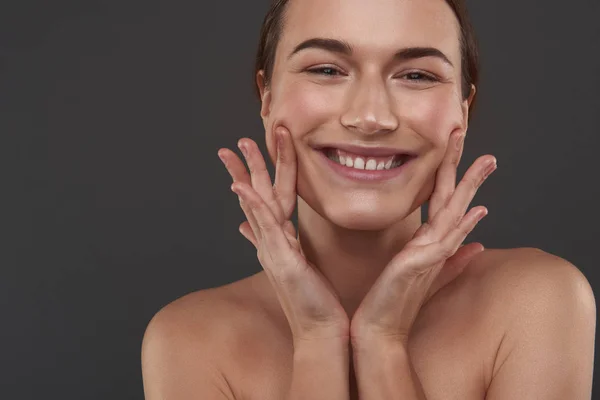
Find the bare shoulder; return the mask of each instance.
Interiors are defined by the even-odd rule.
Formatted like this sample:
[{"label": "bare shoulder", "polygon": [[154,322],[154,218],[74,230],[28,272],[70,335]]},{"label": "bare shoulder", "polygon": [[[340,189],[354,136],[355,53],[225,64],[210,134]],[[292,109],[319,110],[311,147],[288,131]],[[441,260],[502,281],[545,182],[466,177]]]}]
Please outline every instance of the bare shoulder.
[{"label": "bare shoulder", "polygon": [[560,257],[536,248],[511,248],[509,249],[487,249],[473,260],[467,269],[465,281],[469,283],[470,298],[476,300],[479,305],[499,323],[503,323],[507,328],[510,321],[528,315],[533,312],[543,312],[545,307],[550,307],[560,301],[564,303],[567,298],[584,308],[595,309],[595,299],[590,283],[582,272],[570,262]]},{"label": "bare shoulder", "polygon": [[[491,297],[496,297],[502,304],[512,304],[504,301],[508,297],[514,300],[525,300],[529,301],[536,297],[550,296],[567,291],[585,301],[594,301],[592,288],[584,274],[572,263],[560,257],[536,248],[523,247],[525,248],[495,249],[487,249],[473,261],[468,270],[471,278],[477,280],[477,285]],[[560,288],[561,292],[557,292]]]},{"label": "bare shoulder", "polygon": [[227,360],[235,357],[232,353],[239,340],[241,331],[256,323],[258,307],[252,296],[252,276],[226,285],[197,291],[178,298],[158,311],[147,326],[142,343],[142,368],[145,392],[158,385],[156,381],[161,381],[161,393],[168,386],[182,388],[188,386],[191,393],[197,391],[198,379],[209,380],[227,398],[235,398],[231,384],[224,372],[227,368]]},{"label": "bare shoulder", "polygon": [[[156,313],[148,325],[144,337],[144,342],[157,337],[163,340],[168,340],[171,346],[179,344],[187,351],[207,351],[221,344],[226,348],[230,340],[236,340],[239,333],[238,329],[245,325],[251,325],[253,320],[257,317],[257,311],[260,310],[258,298],[253,298],[253,285],[254,275],[222,286],[195,291],[179,298],[166,305]],[[206,349],[202,349],[202,344],[209,344]],[[189,344],[195,345],[190,349]]]},{"label": "bare shoulder", "polygon": [[[585,275],[572,263],[562,258],[536,248],[515,248],[511,249],[488,249],[474,260],[468,271],[471,291],[477,301],[475,307],[486,319],[487,330],[499,333],[499,340],[495,341],[493,356],[486,368],[486,379],[489,398],[514,398],[517,390],[531,395],[527,398],[551,398],[549,393],[584,393],[590,385],[596,318],[596,305],[593,291]],[[570,395],[563,398],[583,398]],[[543,389],[550,391],[542,396]],[[571,370],[580,372],[572,375]]]}]

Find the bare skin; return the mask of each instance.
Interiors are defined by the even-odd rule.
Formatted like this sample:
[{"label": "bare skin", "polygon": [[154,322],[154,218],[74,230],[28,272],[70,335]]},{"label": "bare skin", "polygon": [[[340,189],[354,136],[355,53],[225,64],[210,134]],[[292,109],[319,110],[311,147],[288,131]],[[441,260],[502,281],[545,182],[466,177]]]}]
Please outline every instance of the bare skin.
[{"label": "bare skin", "polygon": [[[485,293],[481,283],[491,284],[483,275],[484,263],[498,262],[535,250],[531,249],[509,250],[488,250],[472,263],[459,279],[436,294],[422,310],[409,343],[412,359],[429,399],[450,400],[482,400],[489,385],[499,344],[505,327],[500,304],[495,304],[489,293]],[[240,317],[239,336],[233,343],[221,344],[238,356],[229,359],[217,357],[224,350],[217,350],[215,359],[221,364],[221,370],[225,371],[236,399],[260,400],[281,400],[289,384],[293,351],[291,336],[284,316],[263,272],[229,285],[220,295],[230,296],[231,309],[228,314]],[[351,399],[357,399],[356,377],[350,376]]]},{"label": "bare skin", "polygon": [[[590,302],[585,322],[565,319],[561,329],[573,332],[573,346],[568,351],[572,358],[568,365],[577,375],[567,382],[572,391],[555,393],[557,377],[545,370],[540,373],[549,375],[545,383],[534,382],[534,390],[544,385],[551,387],[544,399],[560,399],[564,392],[573,396],[562,398],[587,399],[591,391],[594,331],[595,327],[593,297],[584,277],[576,268],[557,257],[533,248],[512,249],[487,249],[473,260],[460,276],[435,294],[423,308],[416,322],[409,343],[411,358],[429,400],[481,400],[494,398],[486,396],[494,377],[501,377],[500,371],[519,341],[526,343],[528,335],[520,331],[513,341],[509,340],[511,330],[516,331],[532,319],[531,313],[521,311],[523,303],[549,295],[560,296],[563,291],[554,282],[570,292],[568,281],[582,286],[581,298]],[[143,371],[147,400],[166,398],[193,399],[200,395],[199,378],[206,376],[205,368],[209,362],[212,382],[227,399],[246,400],[281,400],[289,386],[293,348],[289,326],[264,271],[225,286],[191,293],[169,304],[153,319],[154,329],[148,329],[144,347],[163,347],[168,356],[149,356]],[[525,364],[522,372],[531,383],[530,371],[554,352],[565,352],[562,348],[541,347]],[[351,400],[357,399],[355,378],[350,375]],[[534,341],[540,340],[539,333],[534,332]],[[526,389],[526,383],[523,393],[539,393]],[[155,340],[164,344],[157,346],[151,343]]]},{"label": "bare skin", "polygon": [[[451,10],[443,0],[350,0],[331,2],[307,0],[291,2],[270,85],[265,85],[263,75],[256,76],[263,100],[261,110],[270,160],[276,160],[275,130],[279,127],[287,127],[297,160],[297,177],[276,182],[280,194],[298,200],[298,241],[306,258],[325,279],[347,317],[353,319],[367,295],[396,254],[404,250],[421,227],[421,205],[440,192],[446,200],[452,196],[456,178],[447,165],[458,136],[466,134],[469,107],[475,88],[468,99],[462,99],[458,24]],[[485,250],[472,258],[464,270],[445,283],[422,305],[409,333],[408,351],[427,399],[501,400],[510,398],[583,399],[590,388],[596,308],[588,283],[579,271],[566,261],[542,251],[527,249]],[[194,398],[211,389],[229,399],[282,400],[290,384],[295,336],[269,277],[263,272],[238,282],[188,295],[167,306],[153,320],[144,337],[143,356],[144,384],[148,400],[167,398]],[[315,145],[333,143],[399,148],[419,154],[406,177],[379,184],[346,181],[325,168]],[[345,55],[313,47],[290,55],[297,44],[311,37],[339,38],[353,46],[353,53]],[[433,56],[394,60],[392,56],[399,48],[436,47],[449,61]],[[480,184],[486,175],[484,164],[495,157],[487,155],[477,159],[466,185]],[[266,180],[256,178],[258,165],[254,162],[251,186],[268,203]],[[260,230],[253,221],[242,225],[241,232],[256,245]],[[350,363],[350,399],[358,399],[357,378]],[[270,208],[279,223],[290,217],[287,204],[280,211]],[[240,145],[256,157],[254,143],[244,138]],[[310,293],[332,304],[323,287]],[[478,207],[458,213],[456,217],[472,218]],[[230,150],[224,154],[230,168],[236,157]],[[565,377],[564,370],[584,372]],[[235,172],[233,180],[244,180]]]}]

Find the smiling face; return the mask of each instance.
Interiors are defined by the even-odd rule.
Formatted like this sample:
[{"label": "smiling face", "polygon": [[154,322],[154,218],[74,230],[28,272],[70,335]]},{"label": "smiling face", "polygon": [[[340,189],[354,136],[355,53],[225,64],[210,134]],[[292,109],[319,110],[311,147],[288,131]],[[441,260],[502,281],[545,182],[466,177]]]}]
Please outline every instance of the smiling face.
[{"label": "smiling face", "polygon": [[[262,116],[266,131],[269,154],[274,159],[274,129],[282,124],[291,132],[298,159],[298,195],[318,214],[336,225],[351,229],[381,230],[405,218],[429,199],[433,189],[435,175],[445,153],[450,135],[457,130],[466,131],[469,100],[463,100],[461,93],[460,27],[452,9],[442,0],[340,0],[325,2],[318,0],[292,0],[288,5],[282,34],[277,49],[270,86],[263,91]],[[409,152],[416,155],[399,168],[385,169],[388,154]],[[339,165],[325,155],[357,167],[362,166],[379,167],[379,171],[361,171]],[[384,158],[376,158],[372,147],[384,148]],[[298,49],[300,44],[314,38],[327,39],[310,42]],[[344,147],[346,152],[336,151]]]}]

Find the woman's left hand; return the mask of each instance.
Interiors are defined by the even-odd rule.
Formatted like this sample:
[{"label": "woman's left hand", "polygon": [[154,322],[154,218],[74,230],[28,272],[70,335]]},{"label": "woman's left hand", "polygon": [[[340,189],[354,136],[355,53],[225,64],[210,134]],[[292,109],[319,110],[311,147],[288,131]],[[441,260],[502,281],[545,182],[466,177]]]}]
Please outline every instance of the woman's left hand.
[{"label": "woman's left hand", "polygon": [[461,246],[466,237],[487,213],[487,209],[482,206],[474,207],[465,215],[467,209],[481,184],[496,168],[496,158],[489,155],[478,158],[468,170],[459,185],[455,187],[457,167],[462,154],[463,142],[459,134],[455,134],[451,139],[444,159],[437,173],[434,191],[430,199],[428,214],[428,221],[419,228],[409,243],[389,263],[365,297],[353,316],[350,325],[352,344],[360,346],[366,341],[394,341],[407,345],[411,328],[423,304],[440,289],[461,274],[464,268],[472,258],[484,249],[480,242]]}]

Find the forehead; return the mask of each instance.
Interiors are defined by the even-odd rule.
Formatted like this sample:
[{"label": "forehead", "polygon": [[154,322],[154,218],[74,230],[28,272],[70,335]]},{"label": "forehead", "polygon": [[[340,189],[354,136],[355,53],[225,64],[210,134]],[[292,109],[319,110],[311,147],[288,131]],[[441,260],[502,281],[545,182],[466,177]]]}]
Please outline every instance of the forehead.
[{"label": "forehead", "polygon": [[460,28],[457,19],[449,5],[443,0],[290,0],[287,10],[285,24],[280,43],[280,48],[287,56],[293,47],[301,41],[314,37],[322,37],[342,39],[350,43],[355,50],[357,57],[363,56],[367,57],[388,56],[402,47],[435,47],[443,51],[453,63],[460,60],[459,34]]}]

